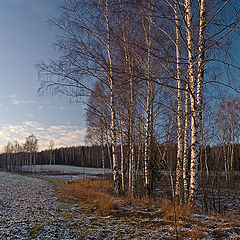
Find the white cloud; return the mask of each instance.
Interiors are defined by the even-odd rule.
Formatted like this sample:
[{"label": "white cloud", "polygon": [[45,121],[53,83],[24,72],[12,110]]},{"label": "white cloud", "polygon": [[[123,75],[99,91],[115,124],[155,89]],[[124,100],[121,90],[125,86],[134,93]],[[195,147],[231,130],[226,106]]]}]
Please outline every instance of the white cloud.
[{"label": "white cloud", "polygon": [[11,104],[15,105],[26,104],[33,104],[37,102],[33,100],[25,100],[21,99],[23,100],[12,99],[12,100]]},{"label": "white cloud", "polygon": [[32,118],[31,119],[35,117],[35,115],[30,113],[26,113],[22,115],[26,117],[28,118]]},{"label": "white cloud", "polygon": [[36,122],[30,121],[26,121],[18,125],[8,125],[6,124],[0,127],[0,148],[3,150],[4,147],[9,141],[12,142],[16,140],[22,143],[24,142],[26,137],[32,134],[36,136],[39,141],[39,145],[40,149],[44,149],[48,148],[50,139],[55,142],[55,147],[61,147],[81,145],[84,144],[84,140],[85,134],[86,129],[79,126],[67,125],[56,125],[45,127],[40,124]]},{"label": "white cloud", "polygon": [[16,95],[17,94],[12,94],[9,96],[11,100],[11,104],[13,105],[28,104],[34,104],[37,102],[33,100],[18,99]]}]

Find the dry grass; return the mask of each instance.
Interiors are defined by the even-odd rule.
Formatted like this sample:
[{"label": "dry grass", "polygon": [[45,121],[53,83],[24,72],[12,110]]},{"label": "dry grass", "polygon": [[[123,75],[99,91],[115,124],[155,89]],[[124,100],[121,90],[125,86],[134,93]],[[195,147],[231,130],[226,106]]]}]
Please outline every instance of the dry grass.
[{"label": "dry grass", "polygon": [[147,195],[140,198],[141,197],[135,197],[131,195],[125,195],[127,196],[123,196],[122,199],[125,203],[127,205],[132,205],[145,208],[151,208],[155,207],[159,204],[158,201],[155,201]]},{"label": "dry grass", "polygon": [[206,239],[206,235],[203,233],[203,229],[199,228],[195,228],[187,231],[178,231],[178,236],[180,239],[184,238],[199,239]]},{"label": "dry grass", "polygon": [[[76,180],[71,184],[61,184],[58,190],[59,195],[60,199],[69,199],[78,201],[80,208],[89,212],[99,212],[105,214],[110,214],[114,210],[121,208],[120,204],[123,208],[131,206],[135,209],[141,210],[149,212],[149,218],[151,215],[151,211],[154,212],[155,211],[159,216],[159,212],[155,210],[161,209],[161,216],[166,220],[174,220],[176,215],[176,220],[184,220],[188,219],[188,216],[193,213],[193,208],[188,205],[176,205],[174,211],[174,206],[172,202],[168,201],[160,202],[155,200],[148,196],[144,196],[140,198],[129,195],[118,197],[114,196],[112,189],[113,189],[113,182],[109,180],[91,180],[82,178],[77,180]],[[154,216],[156,217],[156,213]]]},{"label": "dry grass", "polygon": [[[178,239],[188,238],[195,239],[205,239],[209,236],[212,236],[217,239],[227,238],[228,234],[226,229],[232,229],[235,233],[239,234],[240,228],[238,225],[239,219],[234,215],[226,216],[211,214],[212,218],[201,218],[190,216],[196,213],[200,214],[201,212],[189,204],[177,204],[167,200],[165,201],[157,201],[148,196],[137,198],[130,195],[122,196],[116,196],[113,192],[113,182],[108,180],[91,180],[82,178],[74,181],[70,184],[60,184],[58,190],[60,198],[76,200],[81,210],[88,213],[113,214],[118,217],[122,217],[123,216],[129,220],[132,219],[138,227],[149,227],[149,229],[156,229],[161,228],[165,229],[165,225],[171,226],[171,230],[167,228],[170,233]],[[66,220],[72,216],[66,215]]]},{"label": "dry grass", "polygon": [[174,207],[174,203],[170,201],[165,201],[163,202],[162,202],[160,207],[163,212],[163,218],[166,220],[170,220],[174,221],[176,216],[176,220],[178,221],[183,220],[188,220],[190,215],[194,213],[194,209],[192,205],[188,204],[177,204],[176,202]]},{"label": "dry grass", "polygon": [[111,192],[112,188],[112,182],[105,180],[106,181],[100,180],[90,180],[82,178],[82,179],[75,180],[72,184],[62,184],[58,192],[61,199],[68,199],[77,200],[81,208],[87,210],[98,211],[104,214],[109,214],[113,209],[117,207],[117,205]]}]

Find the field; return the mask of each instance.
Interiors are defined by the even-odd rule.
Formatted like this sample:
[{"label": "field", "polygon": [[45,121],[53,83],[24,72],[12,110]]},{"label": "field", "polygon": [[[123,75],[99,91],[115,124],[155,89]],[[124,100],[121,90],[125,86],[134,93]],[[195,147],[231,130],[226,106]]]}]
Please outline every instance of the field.
[{"label": "field", "polygon": [[79,167],[63,165],[26,165],[22,167],[23,172],[36,173],[36,174],[45,175],[52,178],[62,178],[66,179],[73,178],[73,179],[83,177],[87,177],[91,178],[98,177],[102,177],[104,173],[107,174],[111,174],[112,170],[110,169],[104,169],[104,172],[102,168],[91,168]]},{"label": "field", "polygon": [[[215,197],[216,208],[220,198],[223,206],[227,206],[224,212],[220,214],[213,210],[206,212],[204,208],[200,203],[204,202],[201,194],[199,202],[194,206],[174,203],[164,198],[162,192],[161,197],[154,199],[148,197],[136,198],[126,195],[116,196],[113,191],[113,181],[101,179],[102,169],[72,167],[72,166],[37,165],[33,168],[25,165],[24,169],[32,173],[21,175],[0,172],[0,195],[1,209],[0,238],[5,239],[190,239],[240,239],[240,203],[237,197],[239,189],[235,187],[231,190],[228,185],[218,193],[211,191],[210,184],[206,190],[208,205]],[[166,183],[160,187],[165,193],[168,187]],[[65,181],[70,177],[72,181]],[[110,168],[105,172],[110,173]]]}]

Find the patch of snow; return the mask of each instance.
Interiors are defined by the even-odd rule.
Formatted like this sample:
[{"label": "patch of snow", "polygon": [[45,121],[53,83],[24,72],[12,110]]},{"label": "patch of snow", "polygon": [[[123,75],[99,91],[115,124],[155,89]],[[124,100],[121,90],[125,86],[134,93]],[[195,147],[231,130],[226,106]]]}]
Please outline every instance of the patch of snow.
[{"label": "patch of snow", "polygon": [[[64,165],[25,165],[21,168],[23,168],[23,171],[34,172],[43,172],[50,171],[66,173],[86,174],[90,174],[94,175],[103,174],[103,170],[102,168],[98,168],[80,167]],[[104,170],[105,174],[111,174],[112,172],[112,170],[110,169],[106,169]]]},{"label": "patch of snow", "polygon": [[191,213],[190,218],[194,219],[194,218],[198,219],[209,220],[215,220],[217,219],[213,216],[204,215],[196,214],[192,214]]}]

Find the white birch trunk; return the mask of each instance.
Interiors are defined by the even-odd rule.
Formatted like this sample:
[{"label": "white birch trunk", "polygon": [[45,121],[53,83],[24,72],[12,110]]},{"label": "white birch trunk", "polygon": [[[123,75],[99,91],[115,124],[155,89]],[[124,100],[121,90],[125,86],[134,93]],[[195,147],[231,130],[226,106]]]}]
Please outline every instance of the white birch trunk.
[{"label": "white birch trunk", "polygon": [[107,143],[107,148],[108,156],[110,163],[110,169],[114,170],[113,169],[113,167],[111,154],[109,141],[108,134],[107,135],[107,141],[106,145]]},{"label": "white birch trunk", "polygon": [[151,93],[150,87],[150,83],[148,80],[147,102],[146,108],[147,106],[146,113],[146,119],[145,136],[144,153],[144,179],[145,187],[148,191],[150,184],[149,167],[149,152],[150,134],[150,91]]},{"label": "white birch trunk", "polygon": [[203,91],[204,71],[204,58],[205,38],[205,10],[206,0],[200,0],[200,7],[199,5],[200,10],[199,17],[200,17],[199,24],[199,47],[198,52],[199,50],[198,57],[198,67],[197,96],[198,120],[199,118],[199,141],[203,135],[203,125],[202,127],[203,121],[202,117],[203,109]]},{"label": "white birch trunk", "polygon": [[200,149],[198,131],[198,117],[197,113],[196,104],[194,96],[190,95],[191,107],[192,112],[191,121],[191,156],[190,175],[190,183],[189,196],[189,200],[194,202],[196,200],[198,187],[198,175],[199,157]]},{"label": "white birch trunk", "polygon": [[227,158],[228,160],[226,148],[225,144],[223,144],[223,150],[224,160],[224,164],[225,178],[227,183],[228,181],[228,174],[227,161],[228,161]]},{"label": "white birch trunk", "polygon": [[185,202],[187,201],[188,197],[188,192],[189,188],[188,181],[188,142],[189,124],[189,98],[188,85],[188,81],[186,82],[185,99],[185,106],[184,110],[185,114],[184,130],[183,149],[183,190],[184,188],[183,192],[184,196],[183,197]]},{"label": "white birch trunk", "polygon": [[112,58],[112,50],[110,36],[111,36],[110,32],[109,19],[109,15],[108,0],[106,0],[105,3],[105,17],[107,32],[107,43],[106,45],[109,63],[109,74],[108,78],[110,91],[110,102],[111,120],[111,124],[110,128],[111,132],[111,138],[112,154],[113,168],[113,172],[114,188],[115,192],[119,194],[120,192],[119,170],[119,169],[116,151],[117,141],[117,122],[115,106],[114,93],[113,79]]},{"label": "white birch trunk", "polygon": [[135,195],[135,184],[136,186],[135,177],[135,166],[134,145],[134,105],[135,107],[134,98],[133,77],[133,57],[129,54],[131,54],[129,50],[128,41],[129,30],[127,28],[130,23],[126,22],[122,19],[121,18],[122,22],[121,23],[123,44],[125,59],[126,64],[127,68],[127,73],[130,77],[129,78],[129,156],[128,161],[129,165],[128,172],[128,176],[129,182],[128,186],[129,192],[131,195]]},{"label": "white birch trunk", "polygon": [[104,151],[104,138],[103,134],[104,136],[104,131],[102,125],[101,128],[101,160],[102,164],[103,176],[104,181],[105,179],[105,166]]},{"label": "white birch trunk", "polygon": [[180,48],[179,43],[180,45],[179,38],[179,23],[176,4],[175,6],[175,15],[176,35],[176,44],[175,42],[176,50],[176,71],[177,91],[177,158],[176,179],[176,197],[180,200],[182,196],[182,188],[183,168],[183,161],[182,156],[183,158],[183,134],[182,113],[182,85],[180,77]]},{"label": "white birch trunk", "polygon": [[142,139],[140,133],[138,139],[137,155],[136,171],[136,175],[140,174],[139,173],[140,168],[140,164],[142,153],[142,144],[143,146],[142,141]]},{"label": "white birch trunk", "polygon": [[135,178],[136,174],[135,167],[134,145],[134,109],[133,84],[133,80],[130,76],[129,85],[130,89],[129,110],[129,166],[130,164],[131,168],[129,168],[129,189],[131,194],[134,195],[135,195],[136,182]]},{"label": "white birch trunk", "polygon": [[120,160],[121,164],[121,186],[123,193],[125,190],[125,185],[124,170],[124,159],[123,144],[122,128],[121,120],[119,118],[119,129],[120,145],[120,150],[121,162]]},{"label": "white birch trunk", "polygon": [[194,75],[194,54],[193,56],[194,49],[193,44],[192,21],[191,0],[185,0],[186,22],[187,45],[188,49],[188,75],[190,83],[190,92],[191,114],[191,160],[190,171],[189,200],[194,202],[197,196],[198,186],[198,176],[199,154],[200,150],[199,139],[199,116],[197,107],[196,94],[195,86],[196,84],[196,79]]},{"label": "white birch trunk", "polygon": [[149,161],[149,152],[151,133],[151,122],[150,124],[151,118],[150,116],[151,112],[151,102],[152,86],[151,79],[152,75],[151,64],[151,20],[151,16],[148,16],[148,21],[149,26],[147,31],[146,29],[143,22],[143,26],[145,34],[145,38],[147,50],[147,94],[146,99],[147,97],[146,106],[146,120],[145,135],[144,156],[144,179],[145,189],[150,193],[150,182]]},{"label": "white birch trunk", "polygon": [[116,134],[117,130],[116,125],[117,118],[116,120],[115,106],[113,90],[113,82],[111,78],[110,83],[110,96],[111,114],[111,141],[112,153],[113,171],[113,178],[115,186],[114,185],[115,192],[120,193],[120,189],[119,172],[118,162],[117,160],[116,151],[117,139]]}]

